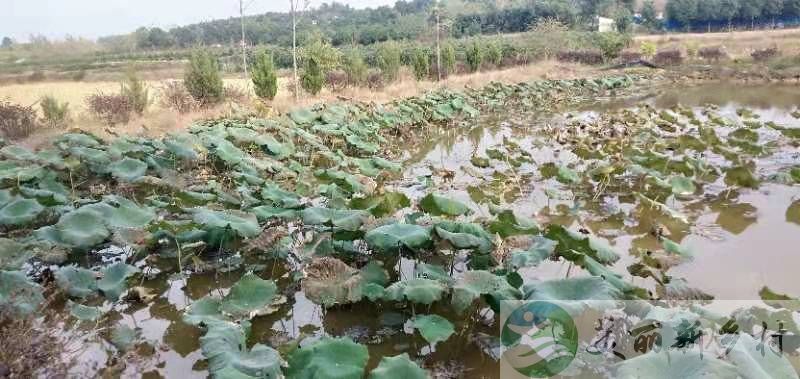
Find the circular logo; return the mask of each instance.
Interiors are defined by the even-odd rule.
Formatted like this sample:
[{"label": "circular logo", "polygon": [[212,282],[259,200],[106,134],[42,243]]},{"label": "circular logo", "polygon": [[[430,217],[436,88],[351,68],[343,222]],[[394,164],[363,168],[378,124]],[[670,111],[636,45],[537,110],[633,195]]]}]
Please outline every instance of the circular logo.
[{"label": "circular logo", "polygon": [[522,305],[515,309],[504,322],[501,333],[501,343],[507,348],[503,354],[503,359],[520,374],[533,378],[544,378],[553,376],[558,374],[568,367],[575,357],[578,346],[578,332],[572,317],[562,308],[552,303],[543,301],[534,301]]}]

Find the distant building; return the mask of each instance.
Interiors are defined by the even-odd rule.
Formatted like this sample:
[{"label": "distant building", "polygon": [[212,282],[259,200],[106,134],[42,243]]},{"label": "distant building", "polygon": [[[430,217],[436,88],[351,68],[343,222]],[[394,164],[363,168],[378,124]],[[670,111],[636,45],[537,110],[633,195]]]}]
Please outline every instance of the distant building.
[{"label": "distant building", "polygon": [[610,18],[607,18],[598,16],[597,19],[598,32],[607,32],[616,31],[616,24],[614,20]]}]

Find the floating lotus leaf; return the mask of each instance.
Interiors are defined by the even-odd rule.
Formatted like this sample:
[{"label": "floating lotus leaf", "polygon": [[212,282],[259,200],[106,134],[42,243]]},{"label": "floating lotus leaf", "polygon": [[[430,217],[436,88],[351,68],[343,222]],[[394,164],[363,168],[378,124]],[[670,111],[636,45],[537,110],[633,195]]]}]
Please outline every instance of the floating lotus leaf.
[{"label": "floating lotus leaf", "polygon": [[410,206],[410,201],[405,194],[397,192],[387,192],[380,195],[375,195],[362,198],[353,198],[350,202],[350,206],[355,209],[366,210],[376,217],[381,217],[393,214],[400,209]]},{"label": "floating lotus leaf", "polygon": [[11,271],[20,269],[25,262],[33,256],[32,251],[25,245],[14,240],[4,238],[0,238],[0,270],[6,270]]},{"label": "floating lotus leaf", "polygon": [[725,183],[731,186],[736,186],[757,189],[760,183],[758,178],[754,174],[751,169],[744,166],[736,166],[726,170]]},{"label": "floating lotus leaf", "polygon": [[567,184],[571,184],[580,183],[581,179],[578,173],[571,169],[565,166],[558,166],[557,177],[558,181]]},{"label": "floating lotus leaf", "polygon": [[413,320],[413,325],[415,329],[419,331],[422,336],[429,344],[434,345],[438,342],[447,340],[455,331],[454,326],[450,321],[438,315],[433,314],[431,315],[417,315]]},{"label": "floating lotus leaf", "polygon": [[288,378],[342,379],[358,379],[363,378],[369,355],[366,347],[355,343],[348,338],[338,338],[322,337],[321,339],[309,345],[298,348],[291,354],[288,360],[288,369],[286,373]]},{"label": "floating lotus leaf", "polygon": [[792,203],[787,209],[785,216],[787,222],[789,222],[800,225],[800,200],[799,200]]},{"label": "floating lotus leaf", "polygon": [[97,307],[86,306],[81,304],[75,303],[70,300],[67,304],[70,314],[77,319],[83,321],[95,321],[102,317],[103,313],[101,309]]},{"label": "floating lotus leaf", "polygon": [[432,245],[431,230],[432,229],[413,224],[406,224],[396,223],[383,226],[373,229],[366,233],[365,239],[370,248],[379,252],[386,253],[394,253],[404,249],[408,249],[414,251],[428,247]]},{"label": "floating lotus leaf", "polygon": [[83,298],[90,296],[98,290],[97,283],[98,274],[94,271],[76,266],[65,266],[60,268],[54,274],[56,281],[59,287],[72,297]]},{"label": "floating lotus leaf", "polygon": [[439,237],[449,242],[454,247],[458,249],[474,249],[482,253],[488,253],[492,251],[493,247],[492,236],[485,231],[480,225],[476,224],[452,222],[441,222],[436,224],[434,229]]},{"label": "floating lotus leaf", "polygon": [[344,172],[332,169],[327,169],[325,170],[317,170],[314,174],[316,177],[333,183],[345,190],[351,193],[366,192],[365,187],[361,182],[357,176]]},{"label": "floating lotus leaf", "polygon": [[696,188],[693,181],[689,178],[682,176],[675,176],[670,179],[670,184],[672,193],[678,196],[688,196],[694,194]]},{"label": "floating lotus leaf", "polygon": [[275,207],[289,209],[301,208],[303,205],[299,196],[291,192],[286,191],[282,189],[277,185],[273,183],[267,183],[261,191],[261,197],[265,200],[269,200]]},{"label": "floating lotus leaf", "polygon": [[377,367],[370,372],[369,379],[394,379],[398,378],[409,379],[426,379],[430,377],[426,371],[418,366],[415,362],[411,361],[407,353],[391,357],[383,357]]},{"label": "floating lotus leaf", "polygon": [[470,213],[470,209],[464,203],[442,196],[432,193],[431,193],[420,199],[420,208],[427,213],[437,216],[445,215],[452,216],[457,216]]},{"label": "floating lotus leaf", "polygon": [[137,268],[122,262],[118,262],[101,270],[102,278],[97,281],[97,289],[104,294],[107,299],[111,301],[116,301],[127,289],[127,278],[136,273],[141,271]]},{"label": "floating lotus leaf", "polygon": [[692,354],[687,351],[678,351],[666,349],[659,352],[651,351],[646,354],[618,363],[614,368],[613,378],[640,378],[644,377],[657,379],[662,378],[728,378],[737,377],[737,371],[734,366],[713,356],[706,354]]},{"label": "floating lotus leaf", "polygon": [[238,318],[251,318],[256,315],[271,313],[268,309],[272,304],[278,300],[278,289],[276,284],[270,280],[264,280],[252,273],[247,273],[233,286],[228,294],[221,301],[220,308],[223,313],[231,315]]},{"label": "floating lotus leaf", "polygon": [[363,223],[367,220],[368,216],[367,212],[356,210],[349,210],[333,209],[317,207],[314,207],[305,209],[300,212],[304,223],[310,225],[329,225],[349,231],[355,231],[359,229]]},{"label": "floating lotus leaf", "polygon": [[296,209],[292,209],[278,208],[270,206],[260,206],[252,208],[247,211],[256,215],[258,220],[268,220],[274,218],[285,220],[290,220],[295,219],[300,217],[299,213]]},{"label": "floating lotus leaf", "polygon": [[511,252],[511,257],[509,261],[510,265],[515,269],[536,266],[544,260],[550,257],[554,253],[557,243],[557,242],[540,236],[532,237],[532,245],[525,250],[519,250]]},{"label": "floating lotus leaf", "polygon": [[446,290],[445,284],[437,280],[419,278],[407,279],[393,284],[386,288],[385,295],[385,299],[393,301],[402,301],[406,299],[412,302],[427,305],[432,303],[441,299]]},{"label": "floating lotus leaf", "polygon": [[[387,282],[388,278],[384,270],[377,263],[370,263],[360,271],[352,268],[340,260],[332,257],[323,257],[312,260],[305,269],[306,276],[302,282],[303,291],[308,298],[318,304],[328,307],[338,304],[346,304],[360,301],[364,296],[374,299],[381,297],[383,293],[383,285]],[[373,296],[370,291],[377,291],[378,296]]]},{"label": "floating lotus leaf", "polygon": [[132,182],[145,175],[147,168],[147,164],[137,159],[127,158],[112,163],[109,167],[110,172],[113,177],[121,181]]},{"label": "floating lotus leaf", "polygon": [[573,251],[588,255],[600,263],[607,264],[615,262],[619,259],[619,256],[608,243],[598,238],[580,232],[567,229],[560,225],[550,224],[547,229],[545,236],[550,239],[557,242],[556,252],[570,261],[577,258],[573,257]]},{"label": "floating lotus leaf", "polygon": [[209,325],[226,319],[221,310],[221,299],[215,298],[210,296],[206,296],[192,303],[185,311],[183,317],[183,321],[188,324],[195,325]]},{"label": "floating lotus leaf", "polygon": [[136,340],[139,338],[138,333],[135,329],[123,324],[119,324],[112,330],[110,342],[121,352],[125,352],[129,350],[134,347]]},{"label": "floating lotus leaf", "polygon": [[574,301],[585,300],[616,300],[622,298],[622,292],[601,277],[593,276],[588,277],[584,277],[552,280],[532,284],[524,286],[525,299],[530,300]]},{"label": "floating lotus leaf", "polygon": [[28,224],[34,220],[44,211],[44,207],[35,200],[31,199],[18,198],[11,201],[0,209],[0,225],[14,226]]},{"label": "floating lotus leaf", "polygon": [[247,326],[242,326],[228,322],[216,322],[209,325],[206,333],[200,340],[201,349],[204,357],[208,360],[208,371],[215,378],[226,379],[241,378],[282,378],[281,368],[283,361],[277,351],[265,345],[257,344],[251,349],[247,349]]},{"label": "floating lotus leaf", "polygon": [[694,255],[688,248],[681,245],[673,241],[666,238],[662,238],[662,245],[667,252],[672,254],[676,254],[686,258],[690,258]]},{"label": "floating lotus leaf", "polygon": [[437,280],[441,282],[449,287],[455,280],[447,273],[443,267],[435,265],[423,263],[418,263],[416,267],[416,277],[421,278]]},{"label": "floating lotus leaf", "polygon": [[152,208],[140,206],[132,201],[122,197],[113,195],[105,197],[103,202],[88,205],[80,208],[85,211],[94,211],[101,215],[107,226],[111,228],[142,228],[148,225],[155,217],[155,213]]},{"label": "floating lotus leaf", "polygon": [[491,233],[500,235],[500,237],[505,238],[516,235],[527,235],[539,233],[539,225],[531,219],[516,215],[512,210],[504,210],[497,213],[496,219],[490,223],[488,228]]},{"label": "floating lotus leaf", "polygon": [[89,209],[78,209],[61,216],[57,224],[50,228],[45,228],[41,229],[37,232],[42,234],[47,240],[52,240],[56,243],[66,245],[78,249],[87,249],[99,244],[107,239],[111,234],[105,224],[103,217],[96,211]]},{"label": "floating lotus leaf", "polygon": [[796,311],[800,311],[800,299],[794,298],[784,294],[777,293],[773,291],[769,288],[765,286],[759,291],[759,297],[763,300],[765,304],[772,306],[776,308],[785,308]]},{"label": "floating lotus leaf", "polygon": [[458,312],[462,312],[469,308],[476,299],[483,295],[487,295],[491,296],[497,300],[512,300],[521,298],[522,293],[517,289],[511,286],[505,278],[486,271],[479,270],[477,271],[467,271],[457,281],[453,286],[452,305]]},{"label": "floating lotus leaf", "polygon": [[219,228],[223,229],[230,228],[235,231],[240,237],[251,238],[260,234],[261,230],[255,215],[245,212],[233,210],[217,211],[199,207],[191,209],[194,221],[205,226],[213,228]]},{"label": "floating lotus leaf", "polygon": [[575,252],[577,258],[574,262],[583,268],[592,275],[602,278],[612,286],[626,295],[633,298],[648,298],[648,292],[644,289],[633,285],[624,280],[622,276],[614,272],[610,269],[587,255],[581,253]]},{"label": "floating lotus leaf", "polygon": [[17,271],[0,271],[0,313],[7,312],[13,315],[29,315],[36,311],[44,301],[42,293],[42,287],[32,282],[26,277],[24,273]]}]

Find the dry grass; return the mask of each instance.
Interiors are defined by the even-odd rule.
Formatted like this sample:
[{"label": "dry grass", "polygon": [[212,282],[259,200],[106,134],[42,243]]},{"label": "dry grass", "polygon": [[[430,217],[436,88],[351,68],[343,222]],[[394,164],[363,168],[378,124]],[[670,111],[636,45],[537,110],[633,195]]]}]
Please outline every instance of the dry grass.
[{"label": "dry grass", "polygon": [[781,29],[775,30],[740,31],[712,33],[691,33],[637,36],[634,40],[638,43],[646,41],[657,43],[658,49],[684,49],[689,46],[697,48],[716,46],[723,46],[732,58],[747,58],[755,50],[776,46],[781,50],[784,55],[791,55],[800,54],[800,29]]},{"label": "dry grass", "polygon": [[[98,92],[113,93],[119,92],[119,83],[114,81],[74,82],[56,81],[50,82],[19,84],[0,86],[0,98],[27,105],[36,103],[43,95],[51,95],[62,101],[69,101],[72,114],[76,115],[70,129],[89,131],[103,137],[118,135],[138,135],[157,136],[183,129],[196,120],[235,114],[243,107],[251,109],[253,104],[223,104],[214,108],[181,114],[176,111],[160,107],[159,90],[165,81],[146,81],[154,101],[143,116],[132,119],[129,123],[109,129],[101,122],[89,116],[85,103],[85,97]],[[279,78],[279,94],[269,105],[275,111],[284,113],[296,108],[345,98],[366,102],[384,103],[395,99],[413,96],[442,87],[458,90],[467,87],[480,87],[492,81],[514,83],[538,79],[569,78],[590,76],[597,70],[590,67],[549,61],[519,67],[454,76],[442,82],[428,81],[415,81],[411,72],[403,71],[400,80],[376,91],[365,88],[347,88],[335,94],[326,88],[316,97],[303,94],[296,103],[290,90],[291,78],[285,75]],[[39,145],[62,131],[48,131],[25,139],[22,144],[32,147]],[[253,91],[249,81],[242,78],[225,78],[225,85],[239,88],[253,97]]]}]

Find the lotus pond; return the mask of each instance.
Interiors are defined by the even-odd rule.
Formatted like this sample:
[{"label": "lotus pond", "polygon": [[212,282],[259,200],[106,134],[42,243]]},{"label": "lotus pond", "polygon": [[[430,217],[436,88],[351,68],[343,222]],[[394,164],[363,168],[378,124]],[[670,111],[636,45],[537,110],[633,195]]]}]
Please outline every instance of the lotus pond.
[{"label": "lotus pond", "polygon": [[[37,152],[0,141],[0,310],[7,319],[33,317],[44,306],[65,318],[51,332],[80,345],[72,372],[75,376],[116,375],[127,377],[399,377],[498,377],[499,369],[498,303],[503,300],[623,300],[791,299],[800,293],[796,272],[800,240],[800,92],[796,87],[768,85],[748,87],[716,84],[680,89],[652,77],[629,75],[590,80],[544,81],[511,86],[495,84],[461,93],[442,91],[385,105],[344,103],[323,105],[274,119],[251,118],[214,120],[193,125],[187,132],[156,139],[125,137],[107,142],[89,134],[67,133]],[[737,367],[761,363],[723,362]],[[797,364],[785,358],[772,366]]]}]

